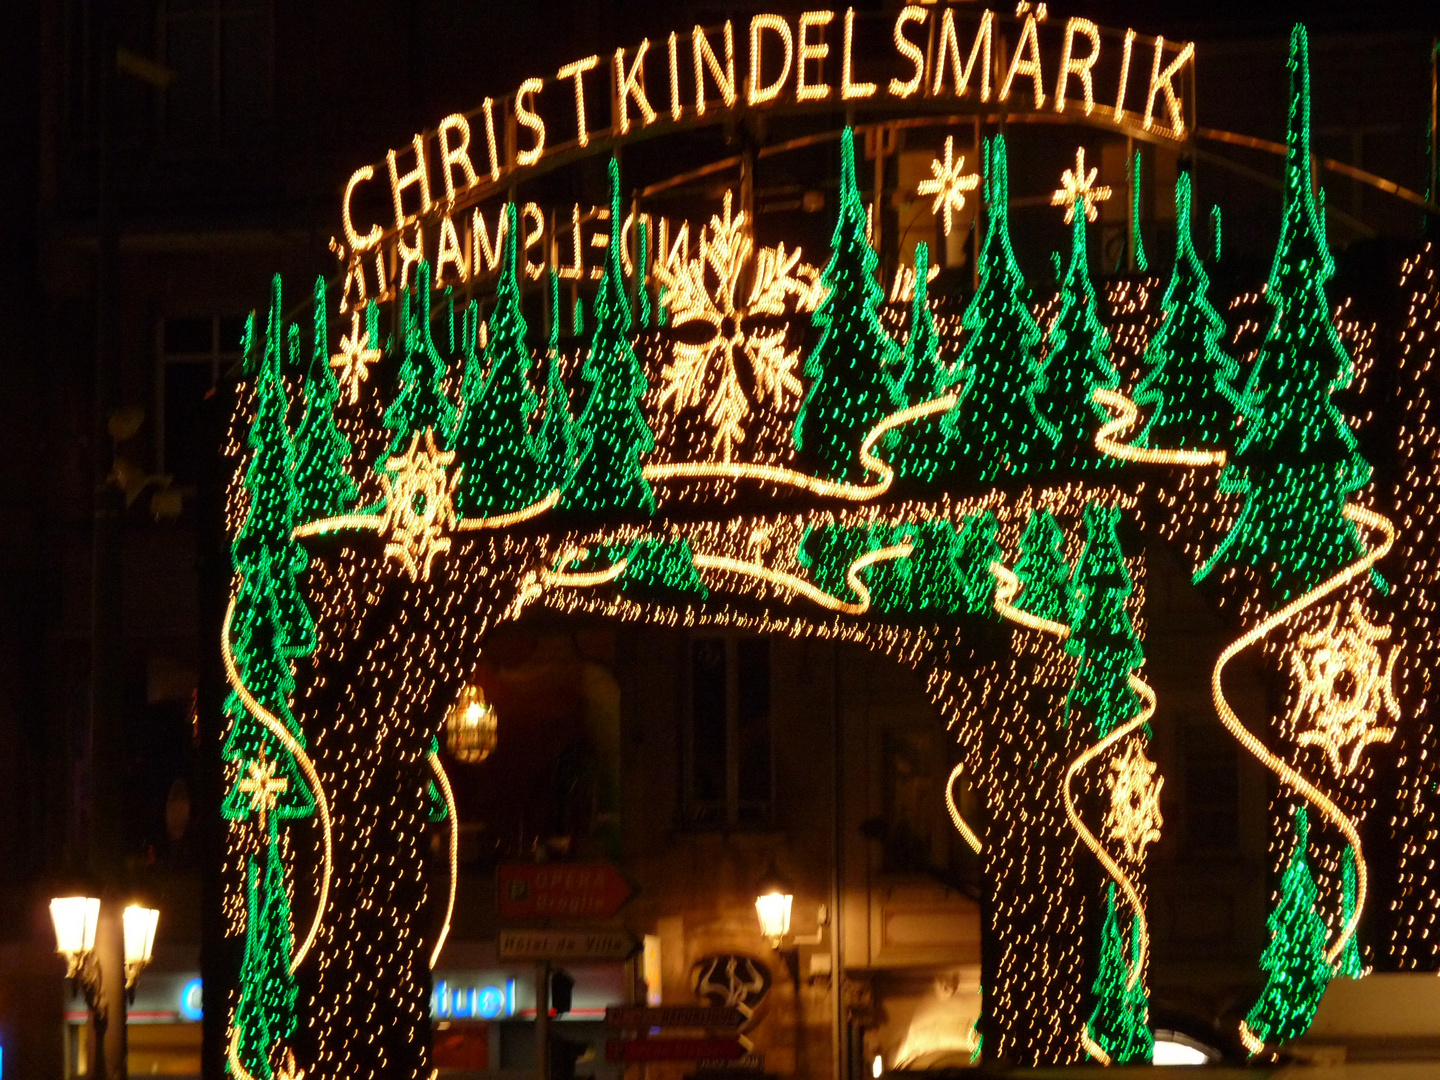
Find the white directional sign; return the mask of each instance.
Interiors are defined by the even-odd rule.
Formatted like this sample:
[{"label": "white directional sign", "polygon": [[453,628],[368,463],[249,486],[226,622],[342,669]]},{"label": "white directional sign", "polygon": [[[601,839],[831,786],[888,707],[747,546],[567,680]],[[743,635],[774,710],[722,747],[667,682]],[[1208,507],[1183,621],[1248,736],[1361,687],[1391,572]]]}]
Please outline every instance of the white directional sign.
[{"label": "white directional sign", "polygon": [[600,930],[557,930],[501,929],[498,935],[498,950],[500,958],[520,960],[610,960],[617,961],[626,959],[638,949],[639,944],[631,934],[622,929]]}]

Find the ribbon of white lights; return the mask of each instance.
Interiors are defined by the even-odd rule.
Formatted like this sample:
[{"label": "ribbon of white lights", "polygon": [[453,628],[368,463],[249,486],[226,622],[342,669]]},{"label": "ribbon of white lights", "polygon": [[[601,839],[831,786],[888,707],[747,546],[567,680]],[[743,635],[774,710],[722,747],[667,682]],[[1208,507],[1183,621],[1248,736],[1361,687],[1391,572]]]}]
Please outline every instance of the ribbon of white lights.
[{"label": "ribbon of white lights", "polygon": [[953,786],[956,779],[961,775],[963,768],[963,763],[954,766],[946,785],[945,792],[946,805],[953,823],[960,835],[977,855],[981,854],[983,849],[981,841],[960,815],[953,793]]},{"label": "ribbon of white lights", "polygon": [[1192,450],[1144,448],[1117,441],[1116,436],[1132,429],[1138,418],[1138,408],[1132,400],[1120,392],[1098,387],[1092,393],[1092,400],[1113,413],[1115,417],[1100,428],[1095,437],[1095,445],[1100,452],[1124,461],[1147,464],[1167,464],[1191,467],[1224,466],[1228,458],[1225,450]]},{"label": "ribbon of white lights", "polygon": [[427,754],[428,760],[446,804],[449,820],[448,848],[450,871],[446,915],[430,958],[430,968],[434,970],[446,942],[451,926],[457,890],[459,825],[457,808],[452,788],[439,756],[432,751]]},{"label": "ribbon of white lights", "polygon": [[322,829],[322,870],[319,896],[312,922],[306,937],[291,959],[289,970],[293,973],[304,959],[316,938],[326,908],[333,867],[331,823],[327,799],[313,763],[304,749],[283,725],[250,694],[238,672],[230,642],[230,629],[236,599],[232,597],[226,610],[221,637],[223,659],[229,683],[247,710],[269,731],[275,736],[300,765],[313,794]]},{"label": "ribbon of white lights", "polygon": [[1311,803],[1344,835],[1354,852],[1356,873],[1356,899],[1353,911],[1325,956],[1333,964],[1355,932],[1366,901],[1368,873],[1357,828],[1335,803],[1291,766],[1274,754],[1243,725],[1225,697],[1222,682],[1224,666],[1239,652],[1265,638],[1276,627],[1367,572],[1390,551],[1396,536],[1393,524],[1382,515],[1353,503],[1344,505],[1342,513],[1351,523],[1383,533],[1383,541],[1360,558],[1314,588],[1278,610],[1226,647],[1217,660],[1212,675],[1212,697],[1222,722],[1230,732],[1252,755]]},{"label": "ribbon of white lights", "polygon": [[1128,976],[1126,988],[1133,988],[1140,979],[1148,950],[1148,931],[1142,903],[1133,882],[1085,825],[1075,805],[1072,784],[1074,777],[1092,760],[1098,757],[1121,739],[1147,722],[1155,713],[1156,697],[1149,685],[1132,674],[1128,679],[1128,685],[1142,700],[1142,710],[1132,719],[1114,729],[1106,736],[1090,746],[1073,760],[1068,766],[1062,786],[1067,816],[1073,828],[1120,887],[1135,914],[1133,932],[1137,937],[1137,954]]},{"label": "ribbon of white lights", "polygon": [[[341,531],[373,531],[383,533],[389,529],[391,518],[389,508],[372,507],[375,512],[358,512],[319,519],[295,527],[291,534],[295,539]],[[557,488],[537,502],[513,511],[492,516],[462,518],[455,527],[458,531],[505,528],[535,518],[550,510],[558,503],[561,493]]]},{"label": "ribbon of white lights", "polygon": [[[1132,674],[1128,679],[1129,686],[1142,700],[1142,710],[1134,717],[1085,750],[1068,765],[1062,786],[1067,818],[1079,836],[1118,885],[1134,912],[1134,932],[1138,939],[1136,960],[1129,973],[1126,987],[1133,987],[1140,977],[1148,950],[1148,930],[1142,903],[1133,882],[1085,825],[1076,808],[1071,785],[1074,778],[1088,763],[1135,729],[1146,723],[1155,712],[1156,697],[1149,685]],[[1015,608],[1013,602],[1022,587],[1018,577],[1000,562],[994,560],[989,568],[997,583],[993,605],[1001,616],[1020,625],[1051,634],[1062,640],[1070,637],[1071,629],[1064,624],[1041,618]],[[1086,1045],[1086,1049],[1105,1064],[1110,1064],[1104,1054]],[[1082,1042],[1090,1043],[1088,1033],[1082,1033]]]},{"label": "ribbon of white lights", "polygon": [[644,466],[645,479],[662,481],[679,478],[724,479],[746,479],[776,483],[800,488],[819,496],[858,501],[876,499],[889,490],[895,477],[894,467],[874,454],[874,445],[888,432],[922,418],[946,412],[955,406],[959,395],[949,394],[898,411],[884,418],[868,432],[859,449],[859,458],[864,468],[878,478],[869,484],[847,483],[829,480],[799,472],[782,466],[720,461],[662,463]]},{"label": "ribbon of white lights", "polygon": [[1106,1051],[1095,1042],[1089,1033],[1088,1024],[1082,1022],[1080,1029],[1080,1040],[1085,1051],[1095,1060],[1104,1066],[1112,1065],[1112,1060]]},{"label": "ribbon of white lights", "polygon": [[[1285,605],[1226,647],[1217,660],[1212,673],[1212,700],[1223,725],[1245,748],[1281,780],[1314,805],[1343,835],[1354,852],[1356,868],[1356,899],[1354,910],[1325,955],[1333,963],[1353,936],[1364,909],[1367,893],[1368,873],[1357,828],[1330,798],[1285,761],[1274,754],[1243,725],[1223,693],[1223,668],[1236,654],[1267,637],[1272,630],[1367,572],[1390,551],[1396,536],[1394,525],[1381,514],[1349,502],[1342,509],[1343,516],[1355,524],[1384,534],[1382,543],[1305,594]],[[1091,394],[1095,401],[1118,415],[1116,419],[1100,428],[1094,443],[1101,452],[1125,460],[1189,466],[1223,465],[1227,457],[1220,451],[1145,450],[1116,442],[1113,436],[1134,426],[1137,408],[1131,400],[1113,391],[1098,389]],[[1242,1022],[1240,1038],[1258,1043]]]},{"label": "ribbon of white lights", "polygon": [[871,594],[866,584],[857,577],[861,571],[878,562],[908,558],[914,550],[910,543],[901,543],[862,554],[851,563],[846,574],[847,583],[859,598],[858,602],[850,602],[827,593],[803,578],[756,563],[698,552],[693,556],[695,567],[732,573],[757,579],[808,599],[820,606],[841,614],[860,615],[868,611],[871,604]]}]

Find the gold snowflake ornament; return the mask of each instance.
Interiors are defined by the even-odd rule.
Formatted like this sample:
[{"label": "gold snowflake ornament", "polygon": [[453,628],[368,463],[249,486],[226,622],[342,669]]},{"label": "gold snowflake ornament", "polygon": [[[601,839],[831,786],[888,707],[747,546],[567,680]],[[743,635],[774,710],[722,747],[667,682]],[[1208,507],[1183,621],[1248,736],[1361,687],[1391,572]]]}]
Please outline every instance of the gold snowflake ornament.
[{"label": "gold snowflake ornament", "polygon": [[440,451],[435,443],[433,429],[428,427],[422,432],[415,432],[405,454],[390,457],[386,464],[390,475],[381,474],[386,510],[383,531],[390,534],[383,554],[399,561],[412,580],[428,580],[433,559],[451,549],[450,531],[457,521],[453,498],[461,471],[447,472],[455,457],[454,451]]},{"label": "gold snowflake ornament", "polygon": [[1339,777],[1353,771],[1368,744],[1392,741],[1396,728],[1380,725],[1382,714],[1398,721],[1401,712],[1393,690],[1393,671],[1399,647],[1391,648],[1388,658],[1383,658],[1376,644],[1389,638],[1390,627],[1370,624],[1357,601],[1351,605],[1346,625],[1340,626],[1342,605],[1337,602],[1324,629],[1300,635],[1296,651],[1291,654],[1291,668],[1299,689],[1298,716],[1309,725],[1296,736],[1299,744],[1320,746]]},{"label": "gold snowflake ornament", "polygon": [[787,252],[784,246],[755,249],[744,213],[733,214],[731,192],[725,193],[723,215],[714,215],[700,234],[698,257],[654,265],[655,277],[664,290],[662,301],[676,332],[671,361],[661,372],[660,405],[669,405],[674,412],[701,407],[712,430],[711,443],[725,461],[731,459],[736,445],[744,441],[753,410],[768,401],[781,410],[789,397],[799,398],[803,388],[797,373],[800,349],[787,348],[785,328],[755,322],[755,316],[779,316],[791,311],[813,311],[826,295],[815,268],[801,262],[801,250]]},{"label": "gold snowflake ornament", "polygon": [[1146,846],[1160,839],[1163,820],[1159,806],[1159,798],[1164,779],[1155,775],[1157,767],[1146,755],[1143,742],[1132,738],[1125,753],[1113,759],[1106,780],[1110,797],[1110,804],[1104,824],[1108,837],[1122,845],[1131,861],[1143,858]]},{"label": "gold snowflake ornament", "polygon": [[250,809],[258,811],[261,830],[265,831],[269,814],[277,806],[278,795],[288,789],[288,780],[276,776],[277,762],[267,760],[263,747],[258,759],[247,763],[246,776],[237,783],[239,792],[250,795]]},{"label": "gold snowflake ornament", "polygon": [[381,359],[381,350],[370,347],[368,330],[362,331],[360,324],[360,315],[357,310],[351,314],[352,324],[349,336],[342,335],[338,352],[330,357],[330,367],[338,373],[338,380],[349,404],[355,404],[359,401],[360,384],[369,379],[369,365]]},{"label": "gold snowflake ornament", "polygon": [[938,157],[930,162],[932,177],[919,183],[916,189],[917,195],[926,196],[933,195],[932,214],[943,214],[944,234],[950,236],[952,229],[952,214],[958,214],[965,204],[965,193],[977,190],[980,178],[976,173],[964,174],[965,156],[954,157],[954,136],[947,136],[943,163]]},{"label": "gold snowflake ornament", "polygon": [[1074,170],[1066,169],[1061,175],[1061,187],[1052,194],[1051,205],[1066,207],[1065,224],[1073,223],[1076,205],[1081,205],[1087,221],[1094,222],[1098,214],[1097,203],[1109,200],[1113,193],[1111,187],[1095,184],[1098,174],[1098,167],[1091,168],[1087,174],[1085,167],[1085,152],[1083,147],[1078,147],[1076,154],[1076,164]]}]

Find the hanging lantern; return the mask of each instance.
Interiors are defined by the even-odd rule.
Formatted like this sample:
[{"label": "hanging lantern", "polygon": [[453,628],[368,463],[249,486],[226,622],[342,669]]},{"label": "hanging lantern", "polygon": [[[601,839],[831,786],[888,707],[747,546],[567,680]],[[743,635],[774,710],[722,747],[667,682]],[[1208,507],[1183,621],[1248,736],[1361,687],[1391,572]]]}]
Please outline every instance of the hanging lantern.
[{"label": "hanging lantern", "polygon": [[471,684],[465,687],[447,714],[446,723],[446,744],[450,755],[459,762],[473,764],[482,761],[494,751],[497,737],[497,717],[493,707],[486,699],[480,686]]}]

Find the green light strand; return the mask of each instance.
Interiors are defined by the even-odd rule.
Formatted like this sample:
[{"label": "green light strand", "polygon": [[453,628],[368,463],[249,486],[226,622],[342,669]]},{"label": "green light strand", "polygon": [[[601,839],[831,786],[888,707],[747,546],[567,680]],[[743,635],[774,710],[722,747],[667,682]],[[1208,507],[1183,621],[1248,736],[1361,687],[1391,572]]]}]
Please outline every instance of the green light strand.
[{"label": "green light strand", "polygon": [[1212,254],[1214,263],[1218,265],[1222,258],[1222,218],[1221,207],[1217,204],[1213,204],[1211,208]]},{"label": "green light strand", "polygon": [[649,260],[648,249],[649,245],[648,226],[646,219],[642,217],[637,220],[637,239],[636,292],[638,305],[639,325],[643,328],[648,328],[651,324],[651,307],[647,283]]},{"label": "green light strand", "polygon": [[[606,248],[605,270],[595,301],[595,327],[580,377],[589,390],[577,424],[577,466],[560,500],[563,509],[596,513],[654,514],[654,493],[642,470],[642,458],[654,449],[655,442],[641,406],[649,384],[630,340],[631,317],[620,264],[619,243]],[[620,184],[618,162],[610,161],[611,221],[620,222]]]},{"label": "green light strand", "polygon": [[884,297],[875,275],[878,259],[868,239],[866,213],[856,177],[853,130],[847,127],[841,135],[839,212],[832,238],[831,257],[822,275],[827,296],[811,317],[818,339],[805,358],[803,373],[808,386],[792,430],[793,443],[821,477],[855,482],[869,475],[859,461],[859,448],[866,434],[882,419],[903,405],[903,398],[891,375],[900,367],[901,353],[879,322],[879,307]]},{"label": "green light strand", "polygon": [[1148,271],[1148,262],[1144,247],[1141,223],[1142,166],[1141,151],[1135,150],[1130,163],[1130,182],[1131,192],[1130,221],[1130,239],[1134,256],[1135,269],[1143,273]]},{"label": "green light strand", "polygon": [[[923,242],[916,245],[914,268],[915,283],[911,306],[910,327],[902,355],[903,368],[899,382],[901,396],[905,404],[912,405],[942,396],[953,379],[950,369],[940,358],[939,340],[928,298],[929,247]],[[893,462],[901,476],[925,482],[933,480],[947,441],[939,425],[933,419],[905,426],[897,436],[898,445],[893,455]]]},{"label": "green light strand", "polygon": [[295,478],[299,500],[299,520],[308,521],[345,513],[358,497],[358,490],[346,467],[352,446],[336,425],[334,412],[339,396],[339,386],[329,362],[324,278],[317,278],[314,291],[314,335],[311,359],[305,378],[303,418],[295,438],[298,454]]},{"label": "green light strand", "polygon": [[1318,893],[1308,859],[1308,816],[1304,805],[1295,810],[1295,848],[1281,878],[1278,902],[1266,922],[1272,937],[1259,961],[1268,979],[1261,996],[1246,1018],[1245,1024],[1258,1039],[1268,1043],[1284,1042],[1299,1037],[1309,1028],[1333,972],[1326,958],[1327,927],[1317,908]]},{"label": "green light strand", "polygon": [[1175,189],[1176,205],[1177,249],[1172,275],[1162,305],[1163,321],[1146,346],[1142,376],[1133,398],[1137,406],[1149,416],[1135,441],[1139,446],[1166,449],[1230,449],[1234,443],[1235,421],[1242,404],[1236,386],[1242,378],[1238,364],[1220,345],[1227,332],[1223,318],[1208,299],[1209,279],[1193,244],[1191,224],[1191,183],[1189,173],[1180,173]]}]

